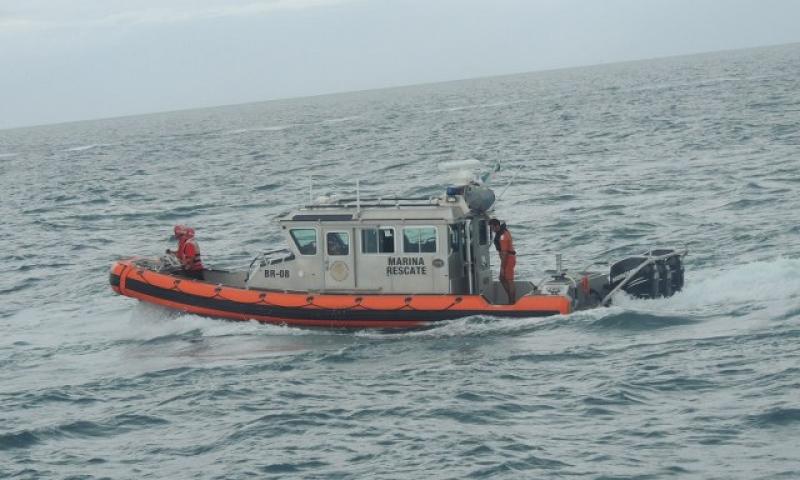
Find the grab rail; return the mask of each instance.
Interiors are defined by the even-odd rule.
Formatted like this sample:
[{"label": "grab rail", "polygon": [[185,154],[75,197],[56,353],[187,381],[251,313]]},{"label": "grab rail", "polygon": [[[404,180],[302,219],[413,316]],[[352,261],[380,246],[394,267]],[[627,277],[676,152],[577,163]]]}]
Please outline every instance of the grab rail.
[{"label": "grab rail", "polygon": [[280,248],[278,249],[268,250],[257,255],[250,263],[244,283],[246,288],[249,288],[248,283],[258,266],[265,265],[268,263],[273,261],[274,259],[269,257],[275,256],[278,253],[287,253],[288,255],[278,259],[280,261],[284,261],[291,256],[291,250],[284,248]]}]

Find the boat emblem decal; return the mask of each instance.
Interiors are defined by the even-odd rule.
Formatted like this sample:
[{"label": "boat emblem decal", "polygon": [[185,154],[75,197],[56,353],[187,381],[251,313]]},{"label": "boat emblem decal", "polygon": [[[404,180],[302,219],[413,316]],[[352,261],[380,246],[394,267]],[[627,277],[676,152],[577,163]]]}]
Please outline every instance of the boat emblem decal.
[{"label": "boat emblem decal", "polygon": [[331,264],[330,269],[330,273],[332,278],[337,281],[343,281],[348,278],[349,274],[349,269],[346,263],[342,261],[336,261]]}]

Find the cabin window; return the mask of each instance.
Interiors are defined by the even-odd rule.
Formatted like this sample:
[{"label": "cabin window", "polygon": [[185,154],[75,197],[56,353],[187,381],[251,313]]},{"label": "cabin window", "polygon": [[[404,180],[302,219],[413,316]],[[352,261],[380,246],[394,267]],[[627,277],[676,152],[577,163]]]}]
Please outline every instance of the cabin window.
[{"label": "cabin window", "polygon": [[437,250],[437,229],[434,227],[408,227],[403,229],[404,253],[435,253]]},{"label": "cabin window", "polygon": [[486,220],[479,220],[479,244],[483,246],[488,244],[489,235],[488,234],[488,225]]},{"label": "cabin window", "polygon": [[362,229],[361,233],[362,253],[372,254],[379,253],[395,253],[394,229],[385,227],[378,227],[380,228]]},{"label": "cabin window", "polygon": [[289,231],[294,241],[300,254],[303,255],[316,255],[317,251],[317,243],[316,230],[312,228],[308,229],[293,229]]},{"label": "cabin window", "polygon": [[346,232],[328,232],[326,236],[327,255],[332,256],[345,256],[349,255],[349,234]]}]

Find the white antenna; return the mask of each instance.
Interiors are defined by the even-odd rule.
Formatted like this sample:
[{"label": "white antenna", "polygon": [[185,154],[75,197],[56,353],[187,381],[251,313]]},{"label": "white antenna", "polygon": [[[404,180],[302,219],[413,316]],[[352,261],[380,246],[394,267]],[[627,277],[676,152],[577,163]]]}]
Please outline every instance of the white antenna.
[{"label": "white antenna", "polygon": [[313,180],[311,175],[308,175],[309,198],[309,205],[313,205],[314,202],[313,197]]},{"label": "white antenna", "polygon": [[512,184],[514,180],[522,169],[521,165],[515,172],[512,177],[509,181],[508,183],[501,193],[497,196],[497,200],[500,200],[504,195],[508,189]]}]

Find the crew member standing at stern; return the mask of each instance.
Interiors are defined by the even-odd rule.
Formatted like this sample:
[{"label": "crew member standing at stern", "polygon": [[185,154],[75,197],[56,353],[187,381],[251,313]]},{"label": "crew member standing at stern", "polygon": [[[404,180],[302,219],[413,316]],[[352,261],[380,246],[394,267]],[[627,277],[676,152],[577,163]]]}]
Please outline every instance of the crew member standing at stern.
[{"label": "crew member standing at stern", "polygon": [[167,250],[167,253],[176,255],[182,266],[183,274],[192,278],[203,280],[203,271],[204,267],[201,261],[199,247],[194,237],[195,233],[193,229],[184,225],[176,225],[174,228],[174,234],[178,241],[178,247],[177,251]]},{"label": "crew member standing at stern", "polygon": [[501,223],[498,219],[490,219],[489,224],[494,235],[494,244],[499,254],[501,262],[499,279],[507,294],[510,304],[516,303],[516,294],[514,280],[514,270],[516,262],[516,253],[513,247],[512,238],[510,232],[508,231],[505,223]]}]

